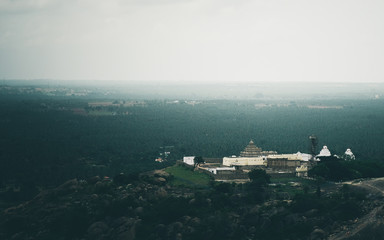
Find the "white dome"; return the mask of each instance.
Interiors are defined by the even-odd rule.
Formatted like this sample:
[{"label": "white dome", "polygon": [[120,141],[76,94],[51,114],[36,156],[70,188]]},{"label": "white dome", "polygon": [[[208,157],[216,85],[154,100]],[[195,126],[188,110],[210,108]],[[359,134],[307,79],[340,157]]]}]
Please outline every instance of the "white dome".
[{"label": "white dome", "polygon": [[352,150],[348,148],[345,153],[347,155],[353,155],[352,151],[350,151]]},{"label": "white dome", "polygon": [[351,160],[355,160],[355,157],[351,150],[351,149],[348,148],[344,154],[343,156],[344,160],[350,161]]},{"label": "white dome", "polygon": [[319,155],[316,156],[323,157],[321,156],[326,157],[327,157],[331,156],[331,152],[329,150],[327,146],[323,146],[322,150],[320,151]]}]

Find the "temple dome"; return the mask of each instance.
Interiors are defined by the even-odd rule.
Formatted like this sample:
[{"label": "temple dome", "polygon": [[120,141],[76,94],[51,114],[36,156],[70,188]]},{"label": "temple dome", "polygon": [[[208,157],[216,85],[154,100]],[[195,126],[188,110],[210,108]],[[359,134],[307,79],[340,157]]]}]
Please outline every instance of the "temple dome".
[{"label": "temple dome", "polygon": [[345,153],[347,155],[353,155],[352,151],[350,151],[352,150],[348,148]]},{"label": "temple dome", "polygon": [[240,156],[243,157],[257,157],[262,155],[262,149],[258,147],[254,144],[253,140],[251,140],[244,150],[240,153]]},{"label": "temple dome", "polygon": [[348,161],[353,160],[355,160],[355,157],[352,151],[350,151],[352,150],[348,148],[344,154],[343,157],[343,159]]},{"label": "temple dome", "polygon": [[329,150],[327,146],[323,146],[322,150],[320,152],[317,156],[320,157],[327,157],[331,156],[331,152]]}]

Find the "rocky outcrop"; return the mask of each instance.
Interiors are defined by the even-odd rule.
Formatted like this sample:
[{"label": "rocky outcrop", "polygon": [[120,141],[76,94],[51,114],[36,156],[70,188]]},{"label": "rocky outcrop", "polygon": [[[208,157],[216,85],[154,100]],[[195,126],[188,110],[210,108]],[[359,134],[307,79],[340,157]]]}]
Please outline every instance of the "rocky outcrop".
[{"label": "rocky outcrop", "polygon": [[[358,218],[336,219],[341,210],[325,211],[321,202],[315,207],[309,207],[316,198],[311,198],[302,202],[303,206],[299,205],[299,200],[292,201],[269,199],[259,202],[252,199],[245,186],[236,186],[238,191],[219,192],[221,188],[195,189],[173,186],[168,183],[171,178],[168,173],[159,170],[141,174],[140,180],[124,185],[114,184],[112,180],[95,177],[86,181],[73,179],[54,189],[43,191],[32,200],[5,210],[0,214],[0,239],[58,239],[105,240],[110,239],[125,240],[148,239],[288,239],[316,240],[327,239],[333,240],[350,239],[384,239],[384,204],[378,190],[379,186],[375,184],[375,194],[364,200],[355,201],[365,214]],[[334,192],[339,192],[336,185]],[[331,199],[331,204],[338,202]],[[348,197],[352,197],[351,192]]]},{"label": "rocky outcrop", "polygon": [[331,240],[351,240],[370,239],[374,240],[379,239],[384,239],[384,204],[373,209],[370,213],[359,219],[355,219],[350,225],[345,225],[341,226],[339,231],[336,233],[331,235],[328,239]]}]

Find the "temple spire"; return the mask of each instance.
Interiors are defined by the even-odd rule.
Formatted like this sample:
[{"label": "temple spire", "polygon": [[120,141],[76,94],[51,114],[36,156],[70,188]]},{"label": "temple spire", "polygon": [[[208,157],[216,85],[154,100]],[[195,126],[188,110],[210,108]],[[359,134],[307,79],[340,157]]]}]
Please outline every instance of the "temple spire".
[{"label": "temple spire", "polygon": [[262,149],[258,147],[254,144],[253,140],[251,139],[249,143],[246,147],[240,154],[241,157],[256,157],[262,155]]}]

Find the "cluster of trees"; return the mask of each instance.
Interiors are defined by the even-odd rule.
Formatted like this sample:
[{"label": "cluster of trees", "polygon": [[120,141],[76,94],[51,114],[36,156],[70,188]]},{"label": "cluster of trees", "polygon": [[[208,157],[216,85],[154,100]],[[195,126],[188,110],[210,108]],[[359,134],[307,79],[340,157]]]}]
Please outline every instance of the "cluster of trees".
[{"label": "cluster of trees", "polygon": [[[334,223],[354,219],[363,215],[360,205],[364,199],[364,195],[354,192],[346,186],[339,192],[328,195],[319,195],[316,191],[316,182],[297,189],[296,193],[291,196],[292,203],[288,204],[284,201],[274,201],[274,204],[261,206],[272,199],[276,199],[276,194],[283,193],[290,190],[289,187],[272,188],[268,186],[271,177],[262,169],[256,169],[249,172],[250,182],[244,184],[212,183],[211,188],[207,190],[195,190],[194,199],[170,197],[154,203],[148,211],[143,216],[143,223],[138,230],[139,239],[167,239],[167,230],[176,223],[180,225],[178,231],[183,233],[183,239],[285,239],[306,239],[314,229],[314,224],[318,226],[327,226],[330,222]],[[190,219],[199,218],[200,224],[192,223],[193,231],[183,232],[183,228],[180,222],[186,215]],[[258,210],[253,209],[256,204]],[[305,215],[306,218],[300,217]]]},{"label": "cluster of trees", "polygon": [[326,180],[336,181],[340,181],[356,179],[361,178],[369,178],[384,177],[384,163],[376,161],[345,161],[335,157],[323,157],[321,162],[320,162],[313,168],[307,173],[311,177],[322,178]]},{"label": "cluster of trees", "polygon": [[[243,184],[212,182],[205,188],[199,188],[180,186],[174,187],[172,177],[167,176],[165,181],[156,181],[156,174],[131,175],[117,174],[111,182],[96,177],[82,181],[72,180],[55,189],[50,190],[25,206],[17,208],[7,214],[0,213],[0,237],[7,239],[12,238],[51,239],[55,238],[66,239],[118,239],[127,236],[132,239],[204,239],[308,239],[315,228],[325,228],[323,239],[326,231],[332,232],[335,226],[342,226],[343,221],[351,221],[362,215],[362,206],[368,205],[364,196],[346,186],[335,193],[317,194],[315,181],[301,187],[294,187],[287,184],[276,187],[269,187],[270,177],[263,169],[254,169],[249,174],[251,181]],[[279,195],[290,192],[290,204]],[[46,204],[50,205],[48,209],[41,208]]]}]

